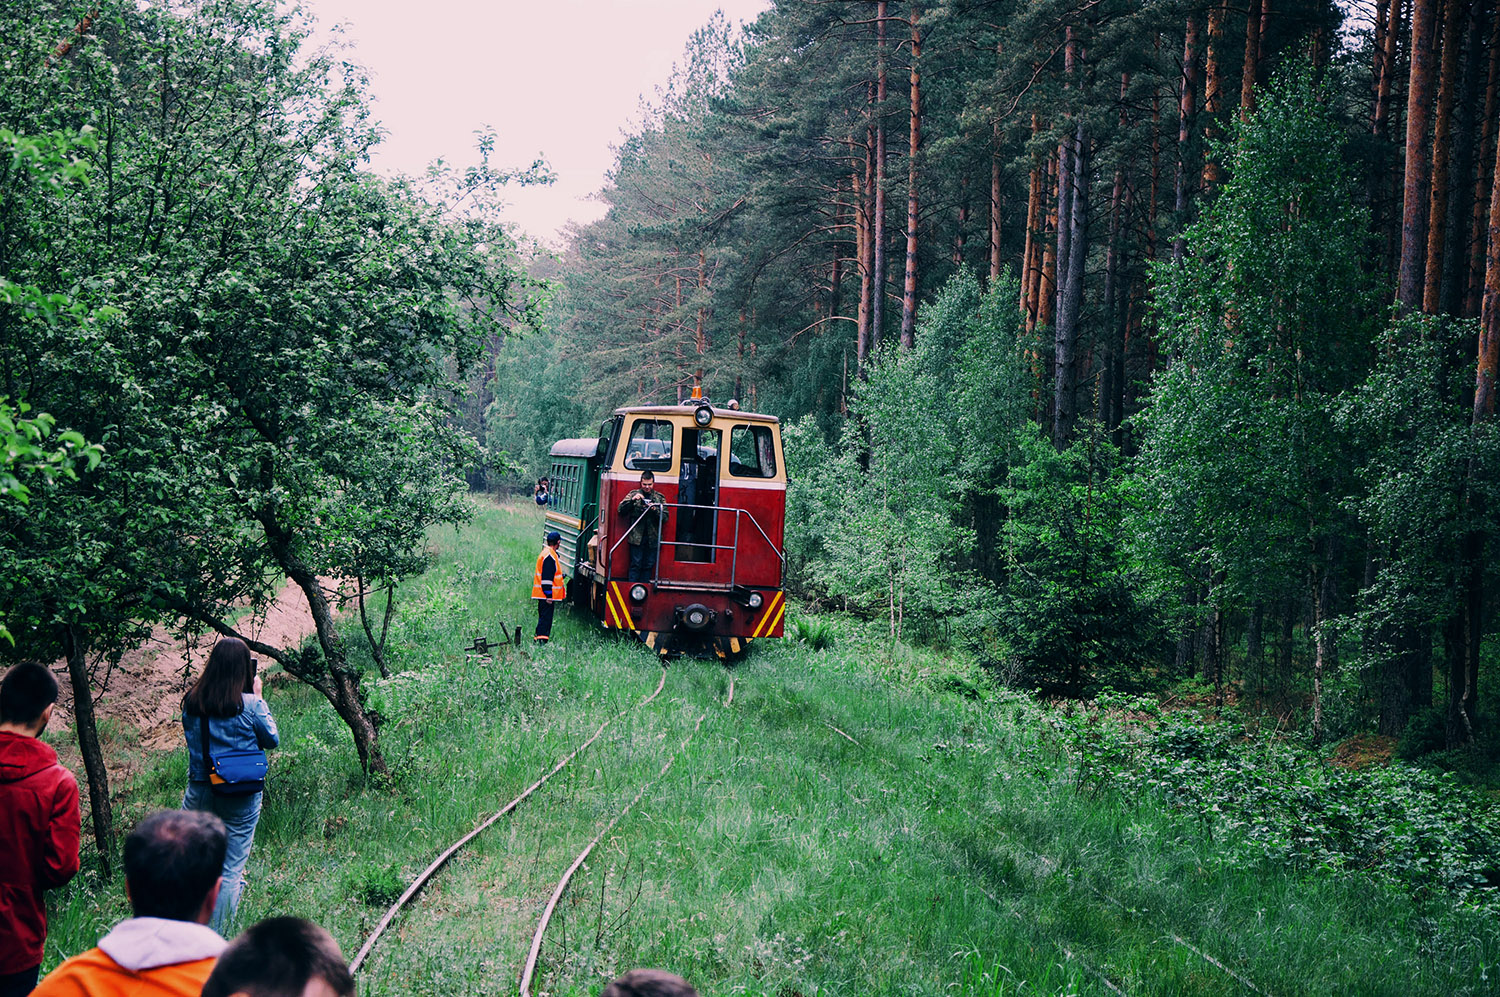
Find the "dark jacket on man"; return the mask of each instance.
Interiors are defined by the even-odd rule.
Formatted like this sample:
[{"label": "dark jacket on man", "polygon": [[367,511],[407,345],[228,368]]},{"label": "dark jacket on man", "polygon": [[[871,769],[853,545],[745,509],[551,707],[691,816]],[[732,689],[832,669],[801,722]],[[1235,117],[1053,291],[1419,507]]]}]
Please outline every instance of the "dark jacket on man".
[{"label": "dark jacket on man", "polygon": [[[654,547],[660,534],[660,529],[665,524],[666,512],[662,493],[653,490],[649,496],[639,487],[627,494],[617,508],[624,525],[635,524],[628,536],[628,544],[636,546],[647,544]],[[647,515],[647,505],[655,503],[656,509]]]}]

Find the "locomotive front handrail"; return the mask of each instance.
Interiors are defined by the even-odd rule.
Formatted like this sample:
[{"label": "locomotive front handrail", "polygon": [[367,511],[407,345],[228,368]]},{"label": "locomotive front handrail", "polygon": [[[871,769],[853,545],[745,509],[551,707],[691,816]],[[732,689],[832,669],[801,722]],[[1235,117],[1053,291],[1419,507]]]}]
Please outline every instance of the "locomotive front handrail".
[{"label": "locomotive front handrail", "polygon": [[[668,509],[684,509],[707,510],[719,513],[735,513],[735,542],[731,545],[710,544],[688,541],[662,540],[662,530],[658,529],[656,544],[656,554],[652,582],[661,583],[660,553],[663,544],[714,549],[733,550],[729,584],[732,588],[737,582],[737,560],[740,517],[748,518],[767,545],[777,556],[784,576],[786,559],[783,551],[777,548],[749,510],[735,507],[713,506],[684,503],[670,503],[662,502],[651,505],[628,527],[622,530],[622,534],[607,551],[604,562],[605,578],[609,577],[613,556],[618,547],[628,539],[630,533],[658,506]],[[778,577],[778,587],[783,579]]]}]

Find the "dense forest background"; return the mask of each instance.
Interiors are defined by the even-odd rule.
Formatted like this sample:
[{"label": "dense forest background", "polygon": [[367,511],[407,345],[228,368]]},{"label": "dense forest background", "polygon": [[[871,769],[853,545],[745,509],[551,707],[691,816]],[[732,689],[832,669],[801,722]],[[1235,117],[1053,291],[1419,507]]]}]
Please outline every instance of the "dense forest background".
[{"label": "dense forest background", "polygon": [[[1373,730],[1472,769],[1499,756],[1495,706],[1500,460],[1494,382],[1500,351],[1500,15],[1495,0],[1328,3],[779,1],[743,31],[711,19],[619,150],[599,221],[577,228],[558,258],[525,259],[502,221],[505,185],[546,180],[544,167],[501,168],[507,136],[483,135],[475,166],[388,179],[367,169],[380,134],[356,53],[316,45],[305,13],[272,0],[82,3],[18,0],[4,6],[0,90],[0,655],[67,662],[92,800],[110,797],[90,707],[118,657],[158,624],[188,639],[238,630],[290,578],[308,597],[318,635],[298,649],[251,644],[319,693],[347,726],[366,769],[387,770],[363,676],[388,670],[384,652],[397,586],[427,567],[427,530],[471,515],[466,492],[540,474],[553,439],[587,434],[618,404],[678,401],[700,375],[710,396],[783,417],[789,466],[788,585],[810,604],[845,608],[902,639],[961,650],[1011,685],[1072,697],[1193,683],[1211,703],[1250,702],[1318,741]],[[112,839],[108,806],[92,809],[102,857]],[[326,579],[348,579],[344,615]]]},{"label": "dense forest background", "polygon": [[1493,0],[1335,2],[815,2],[782,0],[742,32],[715,18],[693,38],[675,75],[619,147],[603,220],[576,228],[561,259],[534,271],[555,289],[545,330],[501,349],[469,405],[474,430],[536,475],[551,439],[585,433],[615,404],[680,401],[700,373],[709,395],[780,415],[788,425],[790,585],[806,597],[886,620],[891,635],[965,646],[1009,681],[1067,696],[1199,678],[1218,701],[1243,695],[1323,738],[1374,728],[1419,753],[1487,742],[1495,667],[1497,480],[1494,380],[1500,333],[1500,208],[1495,166],[1500,76],[1500,15]]}]

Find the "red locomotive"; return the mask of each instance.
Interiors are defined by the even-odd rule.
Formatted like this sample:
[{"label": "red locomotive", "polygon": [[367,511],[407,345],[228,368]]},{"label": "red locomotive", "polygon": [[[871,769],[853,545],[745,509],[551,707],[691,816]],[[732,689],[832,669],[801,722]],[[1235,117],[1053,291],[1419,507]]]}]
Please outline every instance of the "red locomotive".
[{"label": "red locomotive", "polygon": [[[610,627],[632,631],[659,653],[712,651],[722,658],[741,653],[752,639],[782,636],[785,605],[783,531],[787,480],[778,418],[740,411],[734,400],[719,408],[694,392],[693,399],[681,405],[619,408],[601,426],[599,438],[560,440],[551,449],[552,500],[546,516],[547,528],[562,534],[561,561],[570,578],[569,597]],[[655,496],[622,511],[622,502],[639,487],[645,471],[655,476]],[[648,534],[637,552],[637,579],[631,580],[630,533]],[[661,523],[650,538],[648,517]]]}]

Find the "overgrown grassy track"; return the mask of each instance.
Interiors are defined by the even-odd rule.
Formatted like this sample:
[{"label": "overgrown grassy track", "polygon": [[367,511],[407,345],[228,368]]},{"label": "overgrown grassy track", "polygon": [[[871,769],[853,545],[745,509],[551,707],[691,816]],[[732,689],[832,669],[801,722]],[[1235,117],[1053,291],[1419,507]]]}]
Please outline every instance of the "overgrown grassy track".
[{"label": "overgrown grassy track", "polygon": [[[532,931],[555,881],[582,847],[657,773],[706,710],[707,718],[669,773],[599,847],[573,881],[546,937],[537,989],[552,994],[594,994],[610,975],[639,964],[671,967],[710,994],[1278,994],[1493,993],[1498,931],[1480,916],[1405,900],[1351,878],[1225,867],[1205,832],[1142,802],[1078,793],[1070,762],[1026,701],[982,689],[960,663],[847,636],[819,654],[793,642],[763,642],[737,670],[734,705],[722,707],[728,677],[717,663],[675,662],[657,701],[622,718],[541,791],[457,856],[382,938],[361,978],[362,994],[513,994]],[[504,653],[496,664],[465,657],[460,650],[477,633],[499,637],[499,622],[530,628],[529,579],[541,518],[531,508],[486,506],[462,535],[439,535],[440,567],[407,587],[393,638],[397,675],[370,688],[386,720],[380,737],[394,773],[388,783],[363,779],[338,719],[303,687],[276,682],[268,694],[282,728],[242,913],[247,922],[274,913],[303,913],[330,927],[350,955],[408,881],[442,849],[500,807],[609,718],[653,690],[660,672],[648,652],[563,612],[551,648]],[[117,886],[80,884],[59,897],[49,960],[85,947],[124,910]],[[166,757],[128,790],[126,821],[179,800],[185,759]]]}]

